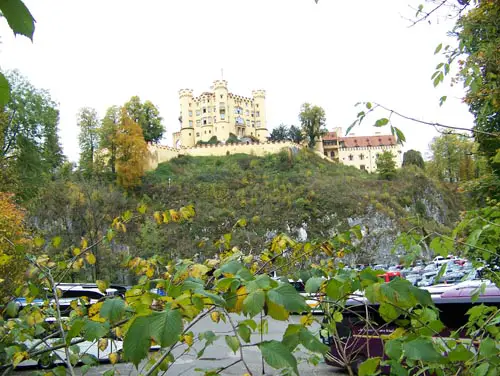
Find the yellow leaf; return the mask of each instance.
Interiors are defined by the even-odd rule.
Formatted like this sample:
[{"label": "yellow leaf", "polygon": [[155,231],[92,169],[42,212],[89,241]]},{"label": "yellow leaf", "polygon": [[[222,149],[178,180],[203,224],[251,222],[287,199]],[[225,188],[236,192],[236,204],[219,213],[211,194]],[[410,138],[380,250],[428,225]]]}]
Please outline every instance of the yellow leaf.
[{"label": "yellow leaf", "polygon": [[117,327],[115,328],[114,329],[114,334],[117,336],[115,337],[122,338],[123,336],[123,331],[121,327]]},{"label": "yellow leaf", "polygon": [[106,291],[106,290],[109,285],[109,283],[105,281],[101,280],[96,280],[96,284],[100,292],[104,293],[105,295]]},{"label": "yellow leaf", "polygon": [[192,346],[193,342],[193,336],[190,334],[185,334],[183,338],[185,343],[189,346]]},{"label": "yellow leaf", "polygon": [[80,255],[81,253],[81,249],[79,248],[74,248],[72,251],[73,255],[76,256]]},{"label": "yellow leaf", "polygon": [[210,269],[206,266],[201,264],[194,264],[190,269],[189,274],[191,277],[201,279],[209,270]]},{"label": "yellow leaf", "polygon": [[99,313],[103,304],[103,302],[99,302],[90,306],[88,313],[89,318],[93,321],[100,322],[105,322],[106,320],[99,315]]},{"label": "yellow leaf", "polygon": [[154,270],[152,266],[151,265],[149,266],[148,267],[146,271],[146,273],[145,273],[148,278],[152,278],[154,274]]},{"label": "yellow leaf", "polygon": [[218,323],[220,320],[220,313],[216,311],[215,311],[211,313],[211,318],[213,322]]},{"label": "yellow leaf", "polygon": [[301,316],[300,321],[301,325],[306,326],[304,327],[310,326],[313,322],[314,320],[311,313],[308,314],[303,316]]},{"label": "yellow leaf", "polygon": [[160,212],[159,211],[155,211],[153,215],[153,216],[155,220],[158,224],[162,223],[162,217]]},{"label": "yellow leaf", "polygon": [[236,305],[235,303],[234,311],[239,313],[240,312],[242,311],[243,307],[243,302],[247,296],[247,291],[245,286],[241,286],[236,292],[237,296]]},{"label": "yellow leaf", "polygon": [[82,249],[86,249],[88,245],[88,243],[86,239],[84,238],[82,238],[81,243],[81,247]]},{"label": "yellow leaf", "polygon": [[29,356],[28,352],[24,351],[22,352],[18,352],[14,353],[12,360],[13,366],[16,367],[23,361],[29,358]]},{"label": "yellow leaf", "polygon": [[91,252],[88,252],[85,257],[87,262],[91,265],[95,264],[96,263],[96,259],[95,255]]},{"label": "yellow leaf", "polygon": [[108,340],[105,338],[100,338],[98,342],[98,348],[102,351],[104,351],[108,346]]},{"label": "yellow leaf", "polygon": [[111,363],[112,364],[114,365],[115,364],[119,361],[120,357],[118,353],[114,352],[115,353],[110,353],[109,355],[109,359]]},{"label": "yellow leaf", "polygon": [[36,237],[34,240],[34,243],[36,247],[40,247],[44,245],[45,241],[44,239],[40,237]]}]

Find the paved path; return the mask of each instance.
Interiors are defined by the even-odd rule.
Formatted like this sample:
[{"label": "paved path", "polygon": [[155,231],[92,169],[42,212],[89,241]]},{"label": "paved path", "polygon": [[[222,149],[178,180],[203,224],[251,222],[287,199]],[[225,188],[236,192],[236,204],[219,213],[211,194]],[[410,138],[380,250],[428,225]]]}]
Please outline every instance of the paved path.
[{"label": "paved path", "polygon": [[[210,330],[221,337],[210,346],[206,350],[200,359],[196,359],[196,351],[201,349],[203,343],[195,343],[191,352],[183,355],[169,368],[167,375],[204,375],[195,369],[213,369],[226,366],[239,359],[239,351],[236,355],[230,350],[225,342],[224,336],[232,333],[230,325],[222,322],[215,324],[207,317],[192,328],[196,338],[198,333]],[[346,374],[335,368],[327,365],[322,360],[316,367],[307,363],[307,354],[299,352],[295,354],[299,361],[299,375],[314,376],[333,376]],[[269,319],[269,332],[264,336],[264,340],[281,340],[284,332],[289,323],[298,323],[301,316],[291,316],[287,323]],[[262,375],[262,366],[260,353],[257,348],[249,347],[244,349],[244,357],[253,375]],[[143,362],[137,371],[132,364],[123,363],[115,365],[115,369],[123,376],[144,373],[147,367],[147,362]],[[222,375],[244,375],[247,371],[241,362],[223,371]],[[109,364],[104,364],[90,369],[86,375],[93,376],[101,375],[106,371],[114,367]],[[276,375],[280,373],[265,364],[265,375]],[[31,370],[15,371],[16,376],[24,376],[33,371]],[[260,342],[260,335],[252,335],[251,342]],[[174,352],[177,357],[186,349],[181,347]],[[312,327],[313,331],[319,329],[319,324],[315,323]],[[316,316],[317,321],[321,321],[322,316]],[[156,357],[158,353],[151,353],[151,357]],[[81,374],[80,368],[76,368],[77,374]],[[241,318],[234,317],[235,321],[239,321]]]}]

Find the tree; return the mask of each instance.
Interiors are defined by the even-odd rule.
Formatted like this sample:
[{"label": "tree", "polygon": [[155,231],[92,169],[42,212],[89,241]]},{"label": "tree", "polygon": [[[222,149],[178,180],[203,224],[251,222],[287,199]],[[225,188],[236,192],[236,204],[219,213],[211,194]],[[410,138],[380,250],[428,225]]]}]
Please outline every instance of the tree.
[{"label": "tree", "polygon": [[377,172],[382,179],[388,180],[392,180],[396,173],[396,162],[394,161],[394,157],[391,152],[387,150],[377,156],[376,162],[377,168]]},{"label": "tree", "polygon": [[412,165],[414,165],[422,169],[426,168],[425,167],[425,164],[422,156],[420,152],[412,149],[410,150],[409,150],[403,154],[403,161],[402,166],[404,167]]},{"label": "tree", "polygon": [[22,283],[27,265],[25,257],[26,247],[29,243],[28,238],[28,233],[25,228],[24,219],[25,215],[25,211],[15,204],[13,195],[5,192],[0,192],[0,298],[0,303],[4,303],[13,296],[15,289]]},{"label": "tree", "polygon": [[100,141],[99,137],[100,135],[100,123],[97,112],[94,108],[85,107],[80,110],[77,116],[77,122],[80,129],[79,139],[80,153],[80,169],[90,175],[95,172],[96,153],[98,149]]},{"label": "tree", "polygon": [[288,136],[291,141],[298,144],[302,143],[304,139],[304,135],[301,129],[298,127],[294,125],[291,125],[289,129],[289,131]]},{"label": "tree", "polygon": [[[44,180],[50,177],[59,166],[63,163],[64,159],[58,136],[59,110],[47,91],[35,88],[30,82],[16,71],[6,74],[11,88],[10,100],[1,111],[0,122],[0,165],[2,165],[2,175],[7,171],[15,176],[15,180],[19,183],[15,189],[21,198],[26,199],[32,198],[43,184]],[[8,180],[2,176],[2,181]]]},{"label": "tree", "polygon": [[148,153],[147,145],[144,139],[141,127],[129,117],[126,109],[122,108],[120,116],[120,122],[117,133],[116,142],[116,164],[117,180],[118,184],[125,188],[133,188],[141,184],[141,178],[144,174],[145,165]]},{"label": "tree", "polygon": [[[476,140],[479,144],[479,151],[486,155],[495,173],[500,177],[500,158],[494,159],[500,149],[500,61],[498,52],[500,47],[500,26],[498,22],[500,18],[500,3],[496,1],[484,1],[476,1],[476,6],[460,17],[452,34],[460,41],[457,49],[445,53],[448,58],[448,64],[457,59],[460,69],[458,77],[464,81],[467,92],[465,101],[469,106],[470,111],[475,117]],[[462,59],[465,53],[466,58]]]},{"label": "tree", "polygon": [[289,139],[289,130],[287,126],[283,124],[280,124],[280,125],[272,130],[270,135],[269,138],[270,141],[284,141]]},{"label": "tree", "polygon": [[100,148],[104,155],[108,160],[107,164],[110,166],[112,174],[114,175],[116,171],[116,160],[117,138],[118,133],[117,133],[120,121],[120,108],[117,106],[113,106],[108,108],[102,122],[101,130],[100,135]]},{"label": "tree", "polygon": [[124,106],[128,114],[133,121],[140,125],[142,129],[145,142],[157,142],[163,137],[164,128],[161,123],[162,119],[159,114],[159,111],[155,105],[150,101],[146,100],[143,104],[138,96],[133,96]]},{"label": "tree", "polygon": [[472,158],[474,144],[470,139],[463,135],[459,134],[444,134],[434,138],[430,146],[432,153],[432,158],[429,164],[429,169],[430,173],[442,181],[453,182],[458,182],[470,180],[475,176],[475,164]]},{"label": "tree", "polygon": [[313,106],[308,103],[304,103],[301,108],[301,113],[300,111],[299,117],[302,128],[303,133],[305,134],[305,138],[308,144],[309,148],[313,148],[319,140],[321,136],[327,132],[325,125],[326,120],[324,111],[321,107],[317,106]]}]

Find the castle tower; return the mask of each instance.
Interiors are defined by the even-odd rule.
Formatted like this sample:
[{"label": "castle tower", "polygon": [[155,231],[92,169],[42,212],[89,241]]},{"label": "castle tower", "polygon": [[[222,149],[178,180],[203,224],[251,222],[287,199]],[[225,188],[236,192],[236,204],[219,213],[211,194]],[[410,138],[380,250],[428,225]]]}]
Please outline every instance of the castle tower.
[{"label": "castle tower", "polygon": [[193,102],[193,91],[189,89],[181,89],[179,92],[180,106],[181,110],[180,117],[181,126],[180,135],[180,145],[186,147],[190,147],[195,145],[194,127],[193,108],[192,110]]},{"label": "castle tower", "polygon": [[266,115],[265,97],[266,93],[265,90],[252,90],[253,103],[254,101],[253,109],[255,116],[255,120],[256,136],[260,142],[266,142],[269,135],[267,128]]},{"label": "castle tower", "polygon": [[229,121],[230,112],[229,111],[229,101],[228,94],[227,81],[223,80],[216,80],[213,85],[213,89],[215,100],[215,119],[214,124],[215,132],[217,136],[220,141],[226,141],[229,137],[230,133],[232,133]]}]

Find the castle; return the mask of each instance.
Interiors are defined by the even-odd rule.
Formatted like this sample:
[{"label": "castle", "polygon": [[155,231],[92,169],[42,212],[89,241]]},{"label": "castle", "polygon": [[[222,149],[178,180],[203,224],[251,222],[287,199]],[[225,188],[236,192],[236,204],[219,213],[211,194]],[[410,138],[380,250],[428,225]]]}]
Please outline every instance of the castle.
[{"label": "castle", "polygon": [[[272,142],[267,140],[269,135],[266,120],[265,90],[256,90],[252,92],[252,98],[245,97],[229,93],[226,80],[215,80],[211,92],[205,92],[195,98],[191,89],[179,90],[181,130],[173,134],[173,147],[149,144],[150,156],[145,169],[153,170],[161,163],[182,155],[201,156],[222,156],[238,153],[260,156],[277,153],[286,148],[303,148],[304,146],[288,141]],[[401,146],[393,135],[353,136],[341,137],[342,129],[337,127],[333,132],[329,132],[318,140],[314,149],[315,153],[326,160],[352,166],[370,172],[376,172],[376,157],[385,150],[391,152],[397,167],[401,167]]]},{"label": "castle", "polygon": [[227,86],[227,80],[216,80],[212,87],[212,91],[203,93],[197,97],[193,97],[193,89],[183,89],[179,91],[180,107],[180,117],[181,129],[173,134],[173,144],[176,148],[183,147],[192,147],[199,143],[216,142],[226,142],[232,134],[239,138],[247,137],[255,141],[266,142],[268,135],[266,120],[265,95],[265,90],[252,90],[252,98],[236,95],[229,92]]}]

